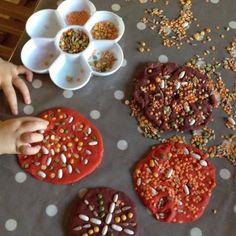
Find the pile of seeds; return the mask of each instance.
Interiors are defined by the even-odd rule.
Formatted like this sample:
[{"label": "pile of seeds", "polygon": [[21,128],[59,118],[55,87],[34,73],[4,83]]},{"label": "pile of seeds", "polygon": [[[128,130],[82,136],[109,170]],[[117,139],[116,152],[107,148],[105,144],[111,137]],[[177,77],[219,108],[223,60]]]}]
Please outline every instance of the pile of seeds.
[{"label": "pile of seeds", "polygon": [[88,46],[89,42],[89,38],[86,33],[81,30],[77,29],[70,29],[64,32],[63,33],[60,39],[59,45],[62,50],[67,53],[74,54],[79,53],[85,50]]},{"label": "pile of seeds", "polygon": [[171,130],[181,131],[194,130],[206,125],[210,119],[214,107],[217,107],[217,102],[214,93],[214,86],[213,81],[206,76],[195,70],[189,67],[181,67],[174,63],[158,64],[160,63],[154,63],[146,66],[134,81],[134,87],[133,98],[130,104],[132,115],[136,117],[139,123],[139,127],[143,130],[145,136],[152,138],[159,138],[159,133]]},{"label": "pile of seeds", "polygon": [[101,40],[112,40],[117,38],[118,36],[119,31],[115,24],[113,22],[109,21],[102,21],[97,23],[93,26],[93,27],[91,32],[94,39]]},{"label": "pile of seeds", "polygon": [[148,16],[151,16],[151,18],[147,17],[143,17],[140,21],[148,25],[151,30],[159,29],[158,31],[160,35],[161,35],[163,40],[163,44],[168,47],[176,46],[178,48],[182,45],[182,41],[187,39],[187,31],[193,19],[192,6],[192,1],[190,0],[180,0],[181,8],[180,14],[178,18],[176,19],[169,19],[167,16],[163,14],[163,10],[155,7],[155,8],[146,9],[145,12]]},{"label": "pile of seeds", "polygon": [[90,17],[90,16],[87,11],[83,10],[84,11],[78,11],[72,12],[67,15],[66,16],[66,21],[68,25],[83,25],[87,22]]},{"label": "pile of seeds", "polygon": [[98,72],[107,72],[111,70],[114,64],[117,59],[115,57],[114,53],[108,50],[104,51],[103,51],[98,54],[97,55],[95,51],[94,55],[89,59],[89,64],[92,66],[93,70],[97,71]]},{"label": "pile of seeds", "polygon": [[235,72],[236,72],[236,37],[231,44],[226,48],[228,53],[229,53],[231,57],[227,58],[225,58],[223,62],[224,66],[225,69],[229,69]]}]

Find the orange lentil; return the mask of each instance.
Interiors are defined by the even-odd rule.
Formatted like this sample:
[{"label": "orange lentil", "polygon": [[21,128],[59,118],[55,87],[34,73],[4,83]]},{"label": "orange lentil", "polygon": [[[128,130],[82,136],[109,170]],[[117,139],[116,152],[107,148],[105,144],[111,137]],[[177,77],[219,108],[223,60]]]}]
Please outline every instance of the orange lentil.
[{"label": "orange lentil", "polygon": [[81,11],[76,11],[72,12],[67,15],[66,16],[66,21],[68,25],[83,25],[87,22],[90,17],[90,16],[87,11],[83,10]]}]

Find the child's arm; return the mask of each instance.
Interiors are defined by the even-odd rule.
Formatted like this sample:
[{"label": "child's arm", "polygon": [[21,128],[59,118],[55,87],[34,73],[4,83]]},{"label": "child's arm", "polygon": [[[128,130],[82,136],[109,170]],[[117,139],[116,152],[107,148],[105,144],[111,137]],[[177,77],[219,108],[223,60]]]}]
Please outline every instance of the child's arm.
[{"label": "child's arm", "polygon": [[27,155],[32,155],[38,153],[41,147],[38,145],[31,146],[31,144],[39,142],[43,140],[43,135],[37,132],[37,131],[41,130],[45,130],[47,128],[48,122],[39,118],[29,117],[25,117],[23,118],[12,119],[4,121],[0,121],[0,154],[14,154],[19,153]]},{"label": "child's arm", "polygon": [[24,101],[26,104],[30,104],[31,102],[30,94],[28,89],[25,83],[19,76],[21,74],[25,74],[26,80],[30,81],[31,82],[33,78],[33,73],[27,69],[23,66],[17,66],[11,63],[6,61],[0,60],[0,89],[2,89],[5,95],[10,106],[11,110],[14,115],[18,114],[17,99],[14,87],[16,87],[21,93],[23,95]]}]

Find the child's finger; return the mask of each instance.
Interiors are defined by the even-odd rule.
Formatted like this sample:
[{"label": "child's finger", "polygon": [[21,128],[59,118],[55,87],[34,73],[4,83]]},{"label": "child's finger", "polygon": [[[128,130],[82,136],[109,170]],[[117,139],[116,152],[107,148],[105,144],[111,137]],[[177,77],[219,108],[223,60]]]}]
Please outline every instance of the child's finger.
[{"label": "child's finger", "polygon": [[32,155],[36,154],[40,151],[41,147],[39,145],[32,147],[29,145],[23,145],[19,147],[19,152],[24,155]]},{"label": "child's finger", "polygon": [[31,82],[33,78],[33,73],[29,70],[23,66],[22,65],[18,65],[20,66],[17,66],[17,70],[19,74],[25,74],[26,78],[27,81]]},{"label": "child's finger", "polygon": [[35,143],[43,141],[44,137],[42,134],[36,133],[26,133],[22,134],[20,138],[21,140],[21,142],[26,143],[30,143],[28,144]]},{"label": "child's finger", "polygon": [[47,124],[46,122],[38,121],[28,121],[30,122],[26,122],[22,124],[20,131],[21,133],[36,132],[34,131],[45,130],[47,128]]},{"label": "child's finger", "polygon": [[38,117],[27,116],[19,118],[22,122],[26,123],[27,122],[42,122],[46,124],[44,125],[48,125],[50,123],[48,121]]},{"label": "child's finger", "polygon": [[13,83],[15,87],[19,89],[19,90],[23,96],[24,100],[26,104],[30,104],[31,102],[30,94],[28,88],[23,80],[19,78],[17,78],[13,80]]},{"label": "child's finger", "polygon": [[14,115],[17,115],[18,113],[17,103],[17,99],[15,91],[12,85],[10,84],[3,84],[2,87],[2,89],[5,95],[10,106],[11,110]]}]

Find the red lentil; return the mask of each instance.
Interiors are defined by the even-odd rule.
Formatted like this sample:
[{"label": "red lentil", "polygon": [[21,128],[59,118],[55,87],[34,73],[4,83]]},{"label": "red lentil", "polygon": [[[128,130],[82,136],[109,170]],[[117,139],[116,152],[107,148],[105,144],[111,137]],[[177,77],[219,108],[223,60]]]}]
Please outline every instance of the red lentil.
[{"label": "red lentil", "polygon": [[87,11],[83,10],[81,11],[76,11],[69,13],[66,17],[66,21],[68,25],[83,25],[87,22],[90,17],[90,16]]}]

